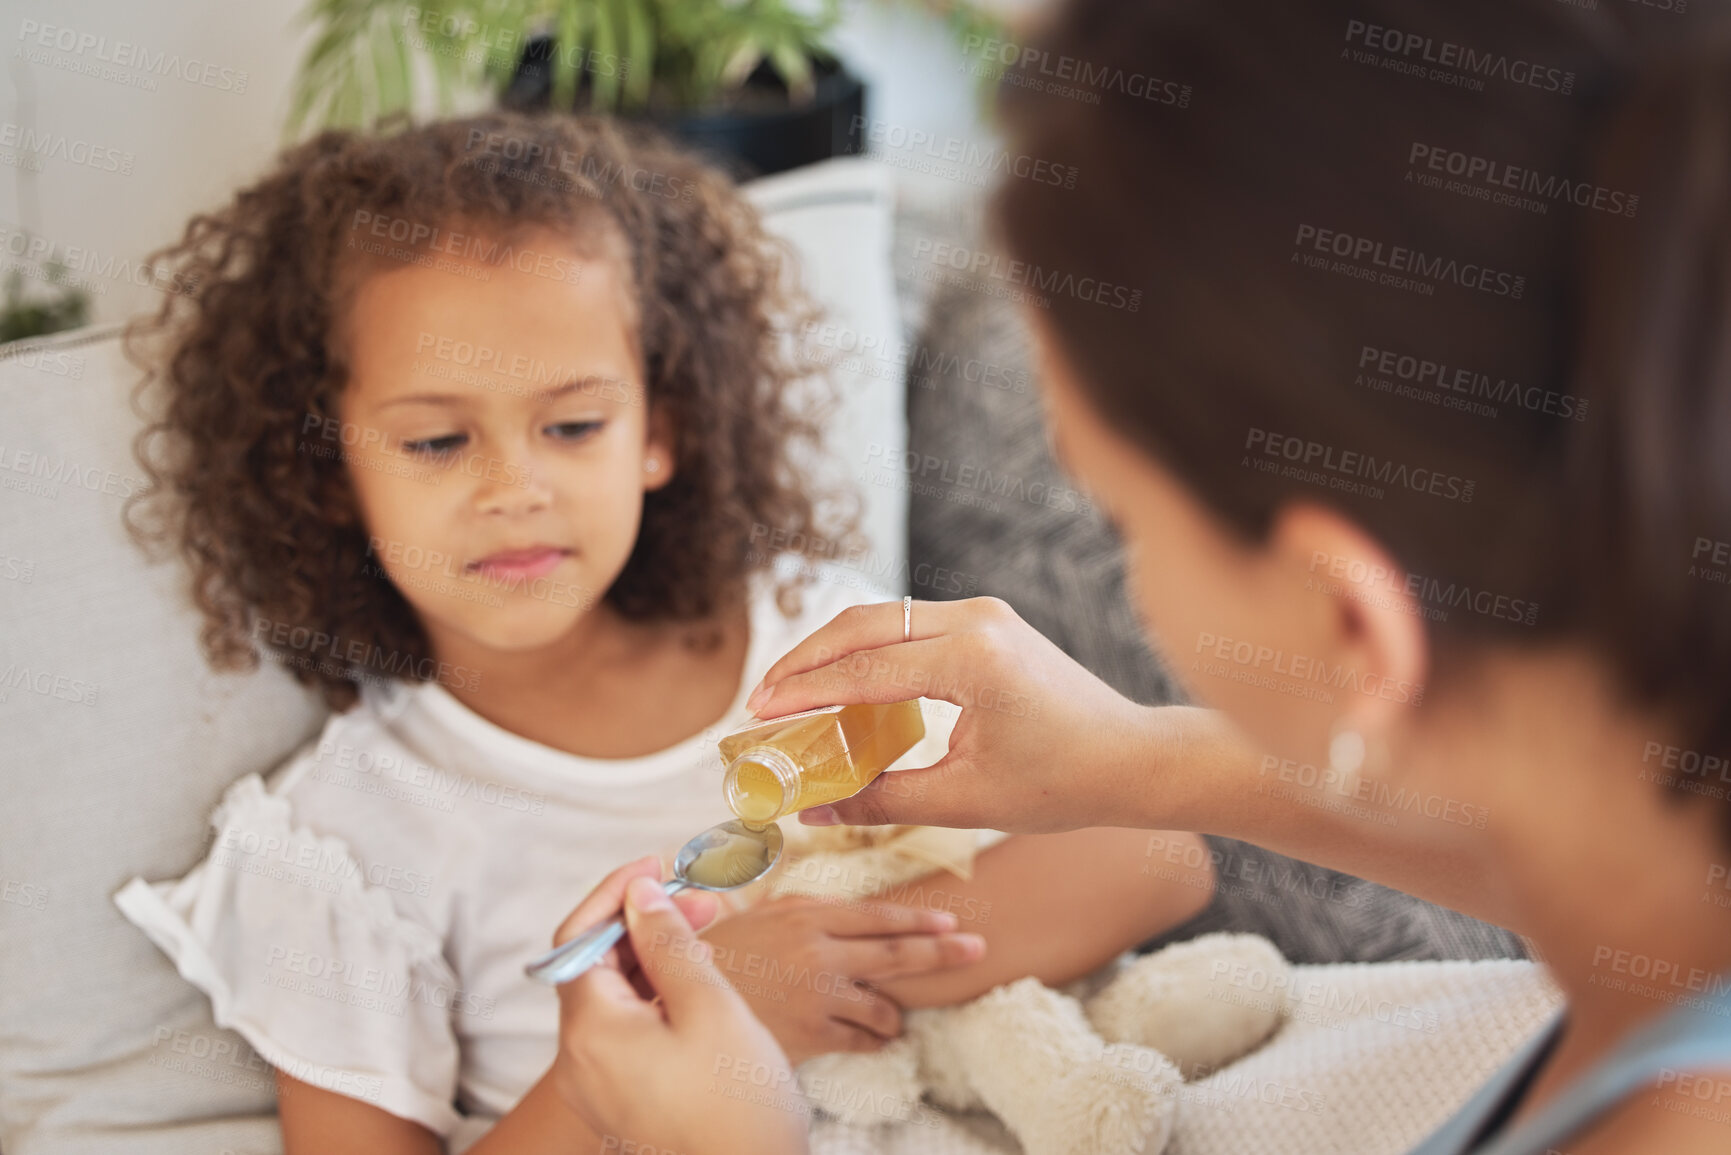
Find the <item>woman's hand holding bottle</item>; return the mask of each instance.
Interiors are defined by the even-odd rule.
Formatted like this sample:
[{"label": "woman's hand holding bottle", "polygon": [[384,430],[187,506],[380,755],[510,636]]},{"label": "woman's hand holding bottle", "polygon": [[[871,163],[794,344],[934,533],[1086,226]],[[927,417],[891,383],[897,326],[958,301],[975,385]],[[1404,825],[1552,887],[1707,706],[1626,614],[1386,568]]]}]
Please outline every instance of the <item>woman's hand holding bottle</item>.
[{"label": "woman's hand holding bottle", "polygon": [[774,717],[823,705],[897,701],[919,696],[962,706],[945,757],[929,768],[884,773],[852,798],[802,813],[802,821],[985,827],[1018,833],[1056,832],[1091,826],[1189,828],[1151,783],[1180,751],[1191,764],[1216,747],[1225,757],[1242,756],[1223,723],[1205,710],[1139,707],[1078,664],[995,597],[913,603],[910,640],[903,641],[904,616],[900,602],[849,607],[773,664],[747,704],[761,717]]}]

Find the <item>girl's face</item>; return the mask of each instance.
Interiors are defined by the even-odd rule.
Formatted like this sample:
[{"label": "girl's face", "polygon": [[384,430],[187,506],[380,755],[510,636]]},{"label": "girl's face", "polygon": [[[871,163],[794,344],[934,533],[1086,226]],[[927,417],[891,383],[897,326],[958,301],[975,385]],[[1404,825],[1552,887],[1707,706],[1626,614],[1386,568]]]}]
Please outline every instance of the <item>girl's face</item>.
[{"label": "girl's face", "polygon": [[670,431],[648,413],[633,301],[620,263],[605,256],[585,257],[556,235],[538,231],[511,242],[510,259],[499,264],[439,255],[431,265],[413,264],[364,277],[345,323],[352,377],[337,406],[349,472],[370,541],[373,572],[383,572],[414,608],[437,651],[454,642],[507,651],[539,648],[560,639],[595,605],[623,568],[636,540],[645,492],[665,484],[674,472]]}]

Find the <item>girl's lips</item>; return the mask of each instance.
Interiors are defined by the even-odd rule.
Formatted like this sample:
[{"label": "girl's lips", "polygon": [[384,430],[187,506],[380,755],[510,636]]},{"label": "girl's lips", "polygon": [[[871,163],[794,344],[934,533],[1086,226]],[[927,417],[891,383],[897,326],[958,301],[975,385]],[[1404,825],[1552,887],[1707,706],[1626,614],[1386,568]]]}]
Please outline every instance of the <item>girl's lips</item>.
[{"label": "girl's lips", "polygon": [[528,579],[543,576],[556,568],[570,556],[570,550],[546,547],[534,549],[500,552],[470,564],[469,569],[489,577]]}]

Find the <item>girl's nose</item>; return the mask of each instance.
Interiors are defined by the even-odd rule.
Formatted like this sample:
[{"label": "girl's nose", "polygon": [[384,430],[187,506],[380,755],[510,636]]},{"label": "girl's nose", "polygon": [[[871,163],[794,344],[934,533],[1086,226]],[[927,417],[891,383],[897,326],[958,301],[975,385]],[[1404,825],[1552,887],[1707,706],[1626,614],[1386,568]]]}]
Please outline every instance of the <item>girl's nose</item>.
[{"label": "girl's nose", "polygon": [[478,461],[477,509],[482,513],[518,516],[541,511],[552,503],[552,494],[545,480],[538,476],[528,456],[524,454],[508,460],[492,457]]}]

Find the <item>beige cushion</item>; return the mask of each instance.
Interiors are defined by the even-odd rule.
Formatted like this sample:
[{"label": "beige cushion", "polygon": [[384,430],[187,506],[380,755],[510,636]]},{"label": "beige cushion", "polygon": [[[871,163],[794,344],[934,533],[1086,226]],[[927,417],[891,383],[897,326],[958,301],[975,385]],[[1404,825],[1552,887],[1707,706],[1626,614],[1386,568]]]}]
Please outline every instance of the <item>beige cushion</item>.
[{"label": "beige cushion", "polygon": [[79,331],[0,360],[0,408],[8,415],[0,455],[0,709],[0,899],[0,1077],[0,1147],[9,1155],[112,1151],[143,1153],[270,1149],[276,1145],[272,1076],[238,1037],[213,1025],[208,1003],[112,905],[109,895],[134,874],[163,878],[185,872],[204,852],[207,814],[225,786],[242,773],[267,768],[314,729],[323,710],[274,666],[248,678],[210,674],[196,646],[198,619],[186,599],[182,566],[148,563],[120,525],[124,496],[143,484],[129,444],[139,425],[128,398],[136,378],[112,328]]}]

